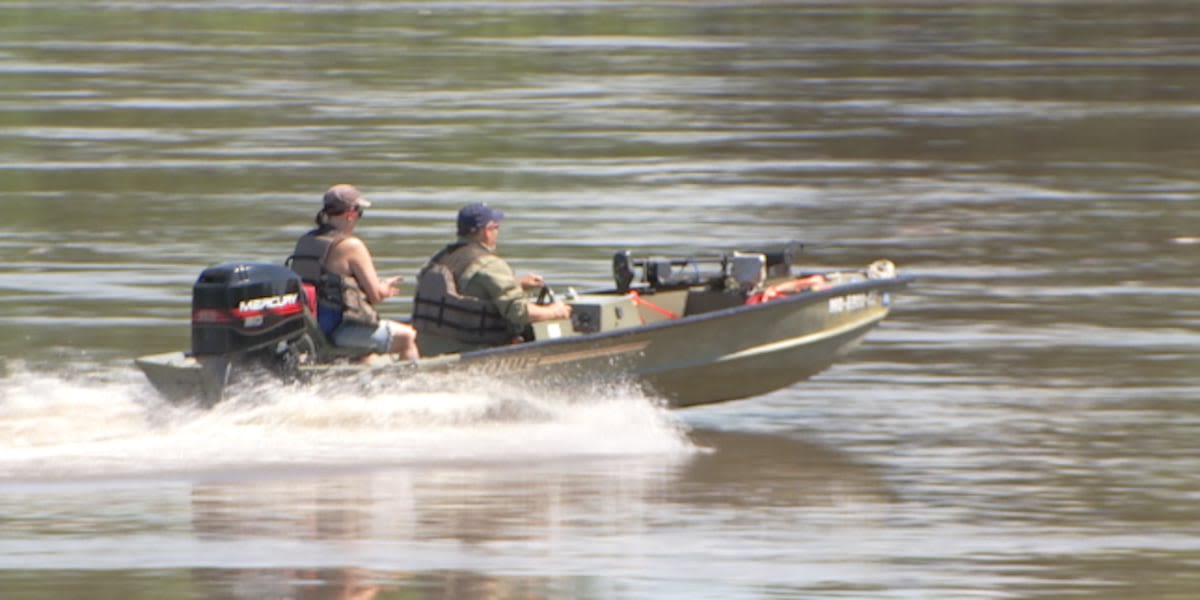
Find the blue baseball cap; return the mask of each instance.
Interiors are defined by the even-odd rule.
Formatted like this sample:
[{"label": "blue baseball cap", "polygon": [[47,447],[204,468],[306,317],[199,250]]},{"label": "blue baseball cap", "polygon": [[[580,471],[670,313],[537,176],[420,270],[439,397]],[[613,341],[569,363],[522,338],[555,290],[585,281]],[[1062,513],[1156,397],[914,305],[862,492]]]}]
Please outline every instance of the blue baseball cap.
[{"label": "blue baseball cap", "polygon": [[467,235],[485,227],[489,222],[502,220],[504,216],[503,212],[493,209],[482,203],[473,203],[462,207],[458,212],[457,223],[457,229],[458,235]]}]

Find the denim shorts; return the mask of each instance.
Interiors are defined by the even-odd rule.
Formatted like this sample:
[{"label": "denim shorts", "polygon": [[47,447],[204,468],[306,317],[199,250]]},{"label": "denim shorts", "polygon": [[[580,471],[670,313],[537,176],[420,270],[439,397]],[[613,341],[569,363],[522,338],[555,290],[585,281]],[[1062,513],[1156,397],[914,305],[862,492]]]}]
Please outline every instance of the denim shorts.
[{"label": "denim shorts", "polygon": [[341,347],[364,348],[376,353],[388,353],[391,346],[392,333],[387,320],[381,320],[378,326],[374,327],[355,323],[343,322],[333,331],[332,338],[334,344]]}]

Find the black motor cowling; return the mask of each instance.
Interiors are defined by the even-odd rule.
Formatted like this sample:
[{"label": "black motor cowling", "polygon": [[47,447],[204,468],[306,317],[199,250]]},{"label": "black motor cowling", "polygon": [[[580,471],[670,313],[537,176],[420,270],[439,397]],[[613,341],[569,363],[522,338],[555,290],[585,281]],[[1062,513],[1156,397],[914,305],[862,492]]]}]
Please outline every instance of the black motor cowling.
[{"label": "black motor cowling", "polygon": [[192,310],[192,354],[198,357],[251,352],[297,336],[305,330],[304,299],[300,276],[284,266],[268,263],[233,262],[216,265],[205,269],[194,284]]}]

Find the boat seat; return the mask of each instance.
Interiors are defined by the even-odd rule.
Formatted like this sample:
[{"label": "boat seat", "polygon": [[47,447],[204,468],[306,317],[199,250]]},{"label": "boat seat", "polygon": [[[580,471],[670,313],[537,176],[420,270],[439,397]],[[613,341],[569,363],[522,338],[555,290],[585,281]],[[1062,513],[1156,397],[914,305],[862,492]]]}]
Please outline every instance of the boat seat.
[{"label": "boat seat", "polygon": [[312,347],[308,350],[315,354],[317,362],[325,362],[339,358],[358,358],[372,353],[369,349],[358,347],[345,347],[336,345],[331,338],[322,331],[317,319],[317,310],[316,289],[311,283],[302,284],[305,300],[306,337],[308,337]]}]

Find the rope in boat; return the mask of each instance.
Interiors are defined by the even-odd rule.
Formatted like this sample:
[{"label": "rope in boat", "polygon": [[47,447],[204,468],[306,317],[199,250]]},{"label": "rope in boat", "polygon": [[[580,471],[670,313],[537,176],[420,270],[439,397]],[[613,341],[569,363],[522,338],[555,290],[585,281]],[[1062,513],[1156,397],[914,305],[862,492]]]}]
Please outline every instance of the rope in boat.
[{"label": "rope in boat", "polygon": [[645,299],[635,290],[631,290],[628,295],[635,305],[645,307],[664,316],[669,319],[673,320],[680,319],[679,315],[670,310],[657,305]]}]

